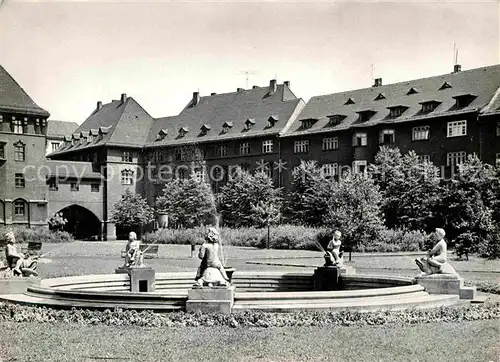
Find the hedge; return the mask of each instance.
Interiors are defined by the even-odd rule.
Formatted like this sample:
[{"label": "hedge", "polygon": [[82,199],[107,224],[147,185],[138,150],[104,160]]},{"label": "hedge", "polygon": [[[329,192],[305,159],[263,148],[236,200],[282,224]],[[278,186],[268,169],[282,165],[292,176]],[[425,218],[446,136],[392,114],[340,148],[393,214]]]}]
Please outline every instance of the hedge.
[{"label": "hedge", "polygon": [[8,228],[4,226],[0,226],[0,240],[6,240],[5,235],[8,231],[12,230],[14,233],[16,239],[16,243],[26,243],[30,241],[35,241],[45,243],[61,243],[74,241],[73,237],[70,233],[63,231],[51,231],[46,228],[38,227],[37,228],[17,227]]}]

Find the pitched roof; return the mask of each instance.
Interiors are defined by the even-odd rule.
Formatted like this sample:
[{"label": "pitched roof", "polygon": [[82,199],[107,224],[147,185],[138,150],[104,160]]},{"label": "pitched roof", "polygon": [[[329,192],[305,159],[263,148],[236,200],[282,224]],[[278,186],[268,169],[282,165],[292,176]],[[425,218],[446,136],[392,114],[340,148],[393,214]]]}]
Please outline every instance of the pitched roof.
[{"label": "pitched roof", "polygon": [[93,139],[92,142],[77,143],[76,145],[64,145],[51,155],[54,155],[76,150],[104,145],[113,146],[135,146],[141,147],[145,142],[150,129],[155,120],[131,97],[127,97],[125,96],[123,100],[115,100],[106,104],[100,104],[94,111],[73,133],[73,138],[78,139],[82,133],[86,136],[89,132],[93,135],[99,134],[102,135],[102,139]]},{"label": "pitched roof", "polygon": [[[276,85],[276,91],[270,93],[270,87],[256,87],[246,90],[240,90],[236,92],[200,97],[196,105],[191,100],[178,116],[159,118],[155,120],[147,139],[147,146],[171,145],[196,142],[201,142],[269,135],[277,135],[283,130],[287,123],[298,107],[302,105],[303,101],[295,96],[286,84]],[[273,125],[269,125],[267,121],[272,115],[280,120]],[[252,118],[255,122],[250,129],[246,129],[245,122]],[[178,135],[181,128],[187,128],[188,132],[183,136]],[[169,130],[163,138],[157,136],[161,130]],[[211,128],[205,132],[200,131],[205,124]],[[225,123],[232,124],[232,127],[223,127]]]},{"label": "pitched roof", "polygon": [[38,106],[6,70],[0,64],[0,111],[37,115],[44,117],[49,117],[50,113]]},{"label": "pitched roof", "polygon": [[79,126],[77,122],[72,122],[52,120],[48,120],[47,133],[47,138],[56,138],[54,137],[62,138],[67,135],[74,133]]},{"label": "pitched roof", "polygon": [[101,179],[104,177],[98,172],[94,172],[92,166],[92,162],[88,162],[66,161],[46,160],[44,163],[47,177],[56,177],[66,179]]},{"label": "pitched roof", "polygon": [[[447,115],[479,111],[488,104],[500,86],[500,65],[494,65],[460,72],[402,82],[380,86],[312,97],[288,130],[285,135],[290,136],[335,131],[358,127],[365,127],[380,124],[389,124]],[[455,96],[470,94],[476,97],[467,106],[457,109]],[[432,112],[422,113],[422,102],[433,101],[441,102]],[[398,117],[390,118],[390,108],[398,106],[409,107]],[[346,116],[339,125],[330,126],[328,117],[334,114]],[[358,113],[369,110],[375,111],[368,121],[360,122]],[[302,129],[301,119],[314,119],[318,120],[310,129]],[[374,100],[379,93],[384,93],[385,99]],[[346,104],[347,99],[352,99],[354,104]],[[417,93],[412,92],[408,93],[411,88],[417,89]],[[440,89],[446,82],[451,86]]]}]

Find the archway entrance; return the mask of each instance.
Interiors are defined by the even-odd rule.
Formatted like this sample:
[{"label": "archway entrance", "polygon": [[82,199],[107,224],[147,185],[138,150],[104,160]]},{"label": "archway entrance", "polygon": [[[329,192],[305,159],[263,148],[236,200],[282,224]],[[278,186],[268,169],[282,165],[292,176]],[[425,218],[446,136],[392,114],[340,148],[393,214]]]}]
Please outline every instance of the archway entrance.
[{"label": "archway entrance", "polygon": [[76,239],[83,240],[100,240],[101,236],[101,223],[94,213],[84,207],[77,205],[71,205],[59,211],[59,213],[68,221],[64,227],[63,230],[72,234]]}]

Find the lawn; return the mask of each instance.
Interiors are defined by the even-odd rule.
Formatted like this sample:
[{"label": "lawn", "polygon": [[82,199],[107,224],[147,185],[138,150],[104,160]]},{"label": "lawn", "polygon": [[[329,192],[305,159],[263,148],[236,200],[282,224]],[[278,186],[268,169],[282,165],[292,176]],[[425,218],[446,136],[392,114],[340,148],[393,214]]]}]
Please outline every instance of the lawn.
[{"label": "lawn", "polygon": [[194,361],[390,361],[426,361],[430,360],[447,361],[497,361],[500,354],[500,326],[498,321],[432,324],[398,327],[302,327],[264,328],[195,327],[175,328],[128,328],[108,326],[87,326],[75,324],[0,323],[0,355],[4,361]]}]

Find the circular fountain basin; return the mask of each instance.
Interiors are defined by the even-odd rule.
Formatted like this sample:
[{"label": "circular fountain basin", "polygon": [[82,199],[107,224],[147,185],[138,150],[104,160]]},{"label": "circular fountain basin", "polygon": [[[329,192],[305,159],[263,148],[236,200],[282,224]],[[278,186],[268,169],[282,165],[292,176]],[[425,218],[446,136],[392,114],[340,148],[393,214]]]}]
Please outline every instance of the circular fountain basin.
[{"label": "circular fountain basin", "polygon": [[[339,310],[352,309],[361,311],[388,310],[412,308],[430,308],[459,303],[459,298],[455,295],[431,295],[425,292],[423,287],[417,284],[413,278],[390,276],[380,276],[357,274],[341,276],[344,289],[335,291],[313,291],[314,282],[312,273],[267,272],[263,271],[255,272],[235,271],[231,282],[236,288],[232,311],[257,310],[282,312],[304,310]],[[0,298],[20,303],[50,306],[61,308],[84,308],[107,309],[119,308],[128,309],[166,311],[185,310],[186,306],[188,291],[193,285],[195,273],[189,272],[156,273],[155,285],[157,291],[149,293],[131,293],[129,276],[125,274],[90,275],[43,279],[39,285],[30,285],[24,294],[4,295]]]}]

